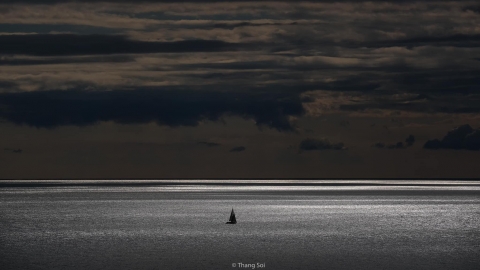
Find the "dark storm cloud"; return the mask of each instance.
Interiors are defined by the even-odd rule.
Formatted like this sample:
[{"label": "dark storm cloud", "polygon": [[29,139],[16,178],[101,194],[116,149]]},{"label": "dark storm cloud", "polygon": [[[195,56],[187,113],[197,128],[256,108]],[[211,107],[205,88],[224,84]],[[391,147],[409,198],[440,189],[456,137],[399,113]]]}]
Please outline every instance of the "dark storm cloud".
[{"label": "dark storm cloud", "polygon": [[480,47],[480,35],[454,34],[456,35],[440,36],[427,36],[417,37],[406,39],[401,39],[389,41],[381,42],[377,42],[369,44],[364,43],[360,43],[356,46],[365,47],[396,47],[400,46],[409,48],[413,47],[426,46],[441,46],[464,47]]},{"label": "dark storm cloud", "polygon": [[92,26],[86,25],[64,24],[39,24],[19,23],[15,24],[7,23],[0,23],[1,32],[6,33],[29,33],[44,34],[48,34],[52,32],[57,32],[59,33],[63,32],[79,34],[118,34],[122,31],[120,29],[105,27]]},{"label": "dark storm cloud", "polygon": [[242,146],[238,146],[240,147],[235,147],[230,150],[230,152],[241,152],[246,150],[246,148]]},{"label": "dark storm cloud", "polygon": [[11,54],[30,55],[45,56],[107,54],[146,53],[158,53],[162,52],[169,53],[194,52],[214,52],[219,51],[234,50],[237,45],[221,41],[211,40],[190,40],[170,42],[148,42],[131,40],[124,36],[118,35],[87,35],[59,34],[47,35],[39,34],[37,35],[0,35],[0,54]]},{"label": "dark storm cloud", "polygon": [[309,138],[302,141],[301,142],[299,146],[299,150],[302,151],[302,150],[306,151],[321,150],[342,150],[346,149],[343,143],[331,143],[329,140],[325,139],[315,139]]},{"label": "dark storm cloud", "polygon": [[[139,3],[175,3],[171,5],[151,5],[119,0],[106,0],[110,4],[92,5],[69,5],[28,8],[24,5],[4,5],[3,10],[8,16],[3,25],[8,33],[31,31],[38,33],[72,31],[76,33],[122,33],[126,35],[78,35],[72,34],[0,35],[0,54],[16,56],[0,59],[0,66],[11,73],[0,79],[6,81],[10,75],[23,91],[59,89],[66,89],[80,81],[94,89],[139,88],[148,85],[209,85],[216,90],[227,84],[249,86],[271,84],[273,88],[287,85],[292,96],[304,91],[314,90],[331,91],[333,95],[342,92],[364,95],[353,102],[346,102],[334,107],[347,112],[359,112],[377,109],[429,113],[480,113],[480,82],[478,60],[480,56],[480,36],[476,27],[476,9],[478,5],[473,2],[457,1],[441,4],[447,1],[380,1],[381,5],[372,4],[368,1],[306,1],[304,5],[298,1],[287,1],[293,5],[279,5],[272,1],[256,5],[242,1],[140,1]],[[39,76],[35,66],[21,70],[14,65],[31,65],[124,62],[136,61],[126,55],[124,59],[117,54],[136,54],[138,61],[130,65],[109,65],[104,70],[102,64],[89,71],[83,64],[81,72],[72,73],[50,68]],[[36,1],[22,0],[2,3],[61,3],[66,1],[42,0]],[[140,55],[158,52],[175,52],[175,56],[166,55]],[[392,96],[409,93],[418,97],[401,99]],[[210,3],[223,2],[232,4],[192,5],[188,3]],[[313,97],[303,97],[300,101],[315,104]],[[333,5],[315,5],[310,3],[336,3]],[[207,56],[201,52],[220,52]],[[70,71],[77,66],[71,65],[64,69]],[[101,69],[102,76],[93,75]],[[8,86],[3,88],[15,88],[16,84]],[[78,3],[100,2],[91,0]],[[128,3],[125,6],[111,3]],[[43,12],[32,12],[38,8]]]},{"label": "dark storm cloud", "polygon": [[[106,55],[104,56],[100,56],[72,57],[60,57],[38,58],[22,58],[4,57],[0,57],[0,66],[7,66],[30,65],[50,65],[54,64],[85,63],[121,63],[132,62],[136,60],[133,56],[123,55]],[[1,89],[1,83],[0,86]]]},{"label": "dark storm cloud", "polygon": [[446,136],[441,140],[436,139],[427,141],[424,146],[425,149],[453,149],[480,150],[480,129],[473,129],[470,125],[466,124],[458,127],[448,132]]},{"label": "dark storm cloud", "polygon": [[227,92],[199,90],[173,89],[136,89],[134,90],[99,91],[66,90],[62,91],[43,91],[0,94],[0,117],[17,124],[26,124],[30,126],[52,128],[65,125],[85,126],[94,124],[100,121],[114,121],[118,123],[142,123],[155,122],[161,125],[174,126],[196,126],[200,121],[207,120],[216,121],[225,115],[235,115],[248,119],[254,119],[257,126],[265,126],[282,131],[289,131],[293,129],[288,117],[302,115],[304,111],[298,95],[281,91],[274,92],[260,90],[251,92],[241,91],[231,91]]},{"label": "dark storm cloud", "polygon": [[[434,95],[428,96],[428,92],[442,94],[450,93],[454,94],[459,93],[465,94],[472,93],[477,93],[480,89],[480,78],[478,74],[480,71],[480,67],[470,67],[472,68],[459,67],[455,70],[452,70],[452,67],[445,66],[428,70],[416,70],[412,68],[406,69],[401,73],[392,76],[386,75],[382,78],[378,78],[381,80],[390,79],[393,86],[396,86],[394,90],[399,90],[413,92],[417,91],[419,94],[417,100],[434,100]],[[440,101],[442,97],[438,97],[438,101]]]},{"label": "dark storm cloud", "polygon": [[13,89],[17,87],[17,84],[15,82],[7,81],[0,80],[0,89]]}]

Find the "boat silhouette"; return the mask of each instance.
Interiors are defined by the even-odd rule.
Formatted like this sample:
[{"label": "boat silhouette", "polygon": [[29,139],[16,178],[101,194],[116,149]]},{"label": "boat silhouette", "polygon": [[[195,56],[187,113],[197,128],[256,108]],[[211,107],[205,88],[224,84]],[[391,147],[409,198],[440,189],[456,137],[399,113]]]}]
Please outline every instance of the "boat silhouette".
[{"label": "boat silhouette", "polygon": [[232,209],[228,223],[227,221],[226,224],[235,224],[237,223],[235,215],[233,208]]}]

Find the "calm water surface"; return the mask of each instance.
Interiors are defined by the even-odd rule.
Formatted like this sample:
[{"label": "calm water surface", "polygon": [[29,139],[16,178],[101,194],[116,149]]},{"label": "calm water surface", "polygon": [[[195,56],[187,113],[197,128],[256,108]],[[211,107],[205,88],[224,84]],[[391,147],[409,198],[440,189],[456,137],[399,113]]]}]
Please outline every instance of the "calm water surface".
[{"label": "calm water surface", "polygon": [[[0,269],[253,269],[252,264],[260,263],[266,269],[480,269],[480,185],[469,183],[458,185],[413,185],[311,186],[307,185],[293,186],[256,186],[200,184],[180,185],[172,183],[158,186],[68,186],[0,187]],[[232,206],[236,211],[238,224],[226,225]]]}]

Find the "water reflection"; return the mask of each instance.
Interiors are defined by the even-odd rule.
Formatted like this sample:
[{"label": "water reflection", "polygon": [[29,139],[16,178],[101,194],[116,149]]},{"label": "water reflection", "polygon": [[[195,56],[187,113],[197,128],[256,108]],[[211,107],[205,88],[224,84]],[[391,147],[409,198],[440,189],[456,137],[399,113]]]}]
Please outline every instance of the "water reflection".
[{"label": "water reflection", "polygon": [[[282,186],[176,185],[153,186],[80,186],[29,188],[14,187],[0,189],[0,249],[2,269],[230,269],[232,262],[265,262],[270,269],[475,269],[480,263],[480,192],[474,182],[457,186]],[[229,226],[225,225],[233,206],[239,223]]]}]

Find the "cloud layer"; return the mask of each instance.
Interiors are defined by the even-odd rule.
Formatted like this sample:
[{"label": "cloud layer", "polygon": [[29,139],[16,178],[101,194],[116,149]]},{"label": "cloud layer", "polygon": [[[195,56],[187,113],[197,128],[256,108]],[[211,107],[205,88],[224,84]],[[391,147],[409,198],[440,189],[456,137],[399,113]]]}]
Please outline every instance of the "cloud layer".
[{"label": "cloud layer", "polygon": [[26,124],[30,126],[52,128],[64,125],[73,125],[80,126],[91,125],[101,121],[112,121],[126,124],[155,122],[161,125],[174,126],[196,126],[203,120],[217,121],[227,115],[234,115],[254,120],[257,126],[265,126],[282,131],[292,131],[293,127],[289,120],[289,116],[299,116],[303,114],[303,109],[297,96],[286,93],[269,93],[231,92],[202,91],[175,89],[135,89],[133,90],[97,91],[71,90],[67,91],[41,91],[0,94],[0,117],[17,124]]},{"label": "cloud layer", "polygon": [[[233,45],[222,41],[208,40],[188,40],[172,42],[150,42],[130,40],[123,36],[113,35],[84,35],[62,34],[49,35],[35,34],[33,35],[0,35],[0,54],[11,55],[17,54],[22,55],[49,56],[78,55],[94,55],[98,54],[103,55],[115,54],[152,53],[158,52],[167,53],[198,52],[211,52],[229,50],[235,49]],[[30,45],[35,43],[35,46]]]},{"label": "cloud layer", "polygon": [[[303,109],[310,116],[332,113],[383,115],[398,112],[422,114],[478,114],[480,110],[480,20],[479,5],[474,1],[277,1],[143,1],[136,3],[121,0],[101,1],[22,1],[4,2],[0,7],[0,115],[10,121],[36,126],[89,125],[100,121],[137,122],[154,121],[168,125],[192,125],[204,119],[214,120],[227,113],[255,120],[259,124],[282,130],[292,130],[291,118],[303,115]],[[52,105],[43,107],[30,101],[35,97],[62,101],[64,105],[49,101]],[[174,114],[162,100],[171,100],[180,109]],[[116,100],[120,96],[126,96],[138,105],[127,104],[127,99]],[[165,108],[159,109],[149,104],[149,98]],[[238,105],[232,101],[239,97],[245,101]],[[136,116],[127,117],[122,105],[130,113]],[[107,103],[102,95],[115,100]],[[123,89],[135,91],[124,95]],[[104,106],[109,113],[104,113],[99,106]],[[88,107],[94,108],[91,113],[86,112]],[[65,116],[59,120],[58,113]]]}]

